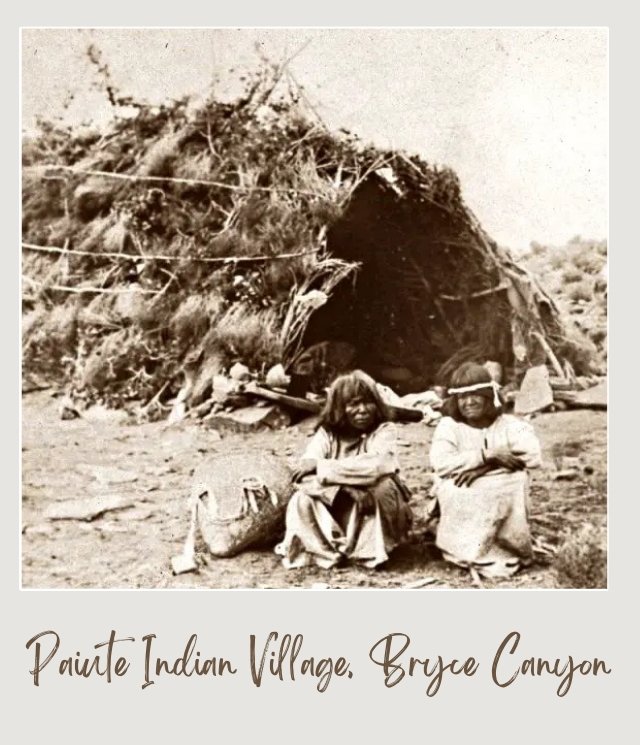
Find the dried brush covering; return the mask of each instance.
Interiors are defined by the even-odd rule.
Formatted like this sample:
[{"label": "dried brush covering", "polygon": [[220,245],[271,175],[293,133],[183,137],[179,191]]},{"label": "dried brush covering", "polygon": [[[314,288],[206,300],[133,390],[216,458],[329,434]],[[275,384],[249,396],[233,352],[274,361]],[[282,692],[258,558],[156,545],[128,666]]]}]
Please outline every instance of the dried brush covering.
[{"label": "dried brush covering", "polygon": [[[116,115],[105,132],[85,127],[74,130],[42,121],[38,135],[23,143],[23,234],[24,316],[23,368],[69,388],[77,398],[114,405],[155,400],[159,390],[166,399],[177,393],[186,368],[199,379],[206,370],[228,367],[239,359],[257,372],[278,361],[286,363],[297,354],[312,309],[295,299],[309,290],[329,294],[357,269],[357,263],[326,255],[327,233],[340,218],[355,191],[374,172],[390,171],[411,219],[426,205],[436,205],[470,235],[455,234],[472,251],[465,276],[473,290],[493,287],[498,278],[499,253],[462,202],[457,176],[449,169],[432,167],[417,157],[367,146],[349,133],[332,134],[304,108],[299,91],[290,88],[283,96],[277,92],[283,69],[267,64],[247,80],[244,92],[231,104],[211,98],[196,106],[186,99],[155,107],[117,95],[107,74],[105,84]],[[453,246],[443,270],[442,291],[461,292],[455,265],[463,254]],[[117,116],[118,106],[127,106],[128,116]]]},{"label": "dried brush covering", "polygon": [[[226,366],[240,359],[256,370],[295,355],[309,314],[293,300],[308,288],[330,293],[356,266],[324,255],[325,232],[340,216],[354,189],[375,169],[393,162],[401,188],[414,190],[420,199],[435,199],[454,206],[459,200],[459,185],[453,172],[430,168],[420,160],[369,148],[349,134],[332,135],[303,109],[296,91],[276,96],[279,68],[267,65],[247,81],[245,92],[232,104],[210,99],[196,109],[185,99],[157,107],[135,102],[135,117],[115,118],[107,131],[66,128],[42,121],[39,134],[23,144],[23,242],[87,253],[23,252],[25,281],[24,368],[71,386],[77,397],[118,405],[133,399],[146,401],[168,382],[166,396],[177,392],[184,363],[213,356]],[[81,313],[103,293],[113,296],[107,316]],[[273,257],[283,254],[296,254],[287,260],[245,261],[254,257]]]}]

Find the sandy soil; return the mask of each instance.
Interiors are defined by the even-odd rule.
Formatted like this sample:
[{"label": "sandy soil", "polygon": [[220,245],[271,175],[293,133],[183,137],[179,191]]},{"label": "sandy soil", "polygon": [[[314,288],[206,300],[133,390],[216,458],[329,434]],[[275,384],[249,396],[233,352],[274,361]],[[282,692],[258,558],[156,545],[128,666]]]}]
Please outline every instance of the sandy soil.
[{"label": "sandy soil", "polygon": [[[188,528],[187,499],[192,471],[208,454],[239,452],[248,448],[267,449],[290,456],[299,453],[311,431],[306,425],[248,435],[229,434],[219,439],[202,425],[188,424],[169,427],[161,423],[138,425],[88,422],[82,419],[60,421],[56,401],[45,391],[23,397],[22,587],[30,588],[403,588],[429,578],[434,580],[423,589],[474,588],[474,583],[467,571],[445,564],[425,529],[426,497],[431,486],[426,453],[434,430],[420,424],[401,425],[403,475],[414,494],[412,505],[417,522],[410,544],[398,549],[386,566],[373,571],[351,567],[329,570],[310,568],[286,571],[270,549],[248,551],[234,558],[220,560],[200,554],[202,565],[198,573],[172,576],[169,557],[180,552]],[[574,411],[540,415],[533,421],[544,447],[545,467],[533,473],[531,525],[534,537],[556,547],[563,531],[579,525],[585,520],[606,524],[606,413],[589,411]],[[134,504],[126,509],[110,512],[92,521],[48,520],[43,513],[53,503],[100,493],[130,496]],[[486,588],[549,588],[556,584],[551,554],[537,553],[535,565],[511,580],[483,581]],[[573,481],[554,481],[558,453],[578,455],[594,472]],[[100,485],[87,466],[110,466],[135,472],[135,482]]]}]

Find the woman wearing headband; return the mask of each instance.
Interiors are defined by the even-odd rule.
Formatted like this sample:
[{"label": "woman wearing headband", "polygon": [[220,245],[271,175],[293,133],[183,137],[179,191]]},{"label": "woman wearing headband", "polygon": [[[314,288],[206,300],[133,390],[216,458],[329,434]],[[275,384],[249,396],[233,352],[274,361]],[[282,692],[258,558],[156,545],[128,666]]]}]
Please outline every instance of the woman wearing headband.
[{"label": "woman wearing headband", "polygon": [[488,577],[504,577],[512,575],[522,566],[530,562],[532,555],[531,539],[527,519],[529,483],[527,469],[539,466],[541,461],[539,442],[531,425],[518,417],[503,413],[498,384],[493,381],[488,371],[480,364],[470,362],[462,365],[453,374],[449,390],[450,397],[443,408],[444,417],[436,427],[429,457],[435,473],[434,491],[441,512],[435,541],[446,559],[462,566],[473,567],[482,575]]},{"label": "woman wearing headband", "polygon": [[302,567],[311,561],[322,567],[329,568],[344,560],[350,560],[371,568],[386,561],[391,550],[405,539],[412,517],[408,503],[409,493],[399,477],[395,424],[389,422],[389,413],[372,379],[364,373],[357,371],[338,377],[330,387],[318,430],[309,443],[293,476],[298,486],[287,507],[285,538],[276,548],[287,568]]}]

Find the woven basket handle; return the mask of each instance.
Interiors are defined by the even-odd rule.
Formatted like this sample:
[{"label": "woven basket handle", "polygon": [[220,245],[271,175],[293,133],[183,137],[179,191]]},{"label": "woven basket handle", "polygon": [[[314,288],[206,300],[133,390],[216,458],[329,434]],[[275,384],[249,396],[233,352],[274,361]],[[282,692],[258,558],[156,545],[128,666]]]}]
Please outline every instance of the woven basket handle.
[{"label": "woven basket handle", "polygon": [[257,514],[259,510],[256,498],[257,495],[270,499],[273,505],[277,506],[278,502],[278,498],[276,494],[270,490],[263,480],[257,477],[245,477],[241,480],[245,498],[248,502],[247,509],[250,507]]}]

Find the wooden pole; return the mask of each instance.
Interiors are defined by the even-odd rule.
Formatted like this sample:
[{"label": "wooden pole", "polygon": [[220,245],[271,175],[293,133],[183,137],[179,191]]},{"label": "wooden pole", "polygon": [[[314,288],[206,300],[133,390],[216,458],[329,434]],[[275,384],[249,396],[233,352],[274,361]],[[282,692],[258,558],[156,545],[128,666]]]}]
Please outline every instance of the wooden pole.
[{"label": "wooden pole", "polygon": [[565,371],[563,369],[560,363],[545,338],[538,332],[533,331],[532,334],[537,339],[544,351],[549,361],[553,366],[557,376],[564,380],[566,379]]}]

